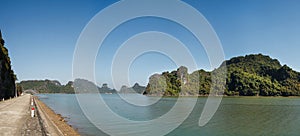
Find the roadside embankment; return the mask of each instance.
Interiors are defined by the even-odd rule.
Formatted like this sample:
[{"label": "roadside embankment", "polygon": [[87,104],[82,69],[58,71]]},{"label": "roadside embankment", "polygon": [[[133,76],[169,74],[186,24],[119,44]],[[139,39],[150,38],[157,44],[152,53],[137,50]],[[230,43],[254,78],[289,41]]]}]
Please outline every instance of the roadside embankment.
[{"label": "roadside embankment", "polygon": [[67,124],[63,117],[62,116],[57,114],[45,104],[38,99],[38,97],[34,97],[34,99],[37,109],[37,113],[39,117],[41,124],[43,124],[43,127],[48,135],[55,136],[67,136],[65,135],[74,136],[79,136],[78,132],[75,131],[71,126]]}]

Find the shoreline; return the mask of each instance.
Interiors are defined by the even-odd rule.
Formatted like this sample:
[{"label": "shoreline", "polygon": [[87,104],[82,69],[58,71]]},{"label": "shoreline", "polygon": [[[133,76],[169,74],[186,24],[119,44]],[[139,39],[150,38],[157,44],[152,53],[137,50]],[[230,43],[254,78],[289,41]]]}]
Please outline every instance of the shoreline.
[{"label": "shoreline", "polygon": [[300,96],[238,96],[222,95],[217,96],[201,95],[187,95],[171,96],[155,95],[145,95],[143,96],[152,97],[161,97],[168,98],[183,97],[181,98],[188,97],[202,97],[200,98],[205,97],[219,97],[236,98],[242,97],[257,98],[300,98]]},{"label": "shoreline", "polygon": [[[286,98],[300,98],[300,94],[299,96],[281,96],[283,95],[275,96],[262,96],[258,95],[260,96],[255,95],[255,96],[237,95],[218,95],[214,96],[210,96],[210,97],[249,97],[257,98],[261,97],[266,98],[281,98],[279,97]],[[209,96],[210,95],[181,95],[177,96],[165,95],[167,96],[161,95],[155,95],[151,94],[146,95],[140,94],[140,95],[148,97],[180,97],[178,96],[183,97],[209,97]],[[68,94],[72,95],[81,94],[100,94],[98,93],[39,93],[42,94],[65,94],[69,95]],[[106,95],[121,94],[137,94],[135,93],[114,93],[110,94],[108,94]],[[99,93],[101,94],[105,94],[107,93]]]},{"label": "shoreline", "polygon": [[67,122],[64,117],[63,117],[59,114],[55,113],[52,109],[45,104],[36,96],[34,96],[34,101],[36,105],[37,109],[37,115],[39,119],[40,123],[41,121],[44,129],[45,128],[47,134],[54,135],[65,135],[80,136],[80,135],[76,130],[76,128],[74,128],[70,125]]}]

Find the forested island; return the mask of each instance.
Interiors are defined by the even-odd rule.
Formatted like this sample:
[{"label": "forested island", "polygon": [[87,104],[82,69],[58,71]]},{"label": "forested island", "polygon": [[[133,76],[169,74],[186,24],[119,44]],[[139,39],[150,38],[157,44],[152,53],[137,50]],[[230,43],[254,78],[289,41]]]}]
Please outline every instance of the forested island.
[{"label": "forested island", "polygon": [[224,95],[233,96],[300,96],[300,73],[293,70],[286,65],[282,66],[278,60],[269,57],[261,54],[256,54],[254,55],[250,55],[235,57],[231,59],[226,61],[218,68],[210,72],[203,70],[198,70],[193,72],[189,75],[187,68],[182,66],[175,71],[170,72],[166,71],[161,74],[155,74],[151,76],[145,92],[144,93],[145,95],[164,96],[193,95],[208,95],[210,91],[211,87],[211,75],[217,73],[226,66],[227,70],[226,78],[226,82],[224,90]]},{"label": "forested island", "polygon": [[73,82],[71,81],[69,81],[66,85],[62,85],[59,81],[55,80],[51,80],[45,79],[47,80],[32,80],[22,81],[19,83],[17,83],[17,86],[23,87],[22,88],[23,91],[30,90],[35,90],[39,93],[74,93]]},{"label": "forested island", "polygon": [[63,85],[58,81],[56,80],[51,80],[45,79],[47,80],[34,80],[22,81],[16,85],[22,87],[22,90],[34,90],[38,92],[36,93],[67,93],[71,94],[75,93],[74,87],[77,87],[76,93],[94,93],[95,88],[97,88],[98,92],[96,92],[109,94],[120,93],[134,93],[136,92],[140,94],[144,93],[145,87],[141,86],[137,83],[135,83],[132,87],[122,86],[122,88],[118,91],[114,89],[107,87],[109,86],[105,83],[100,87],[96,85],[92,82],[84,79],[77,79],[73,82],[74,81],[69,81],[67,84]]},{"label": "forested island", "polygon": [[[187,96],[206,96],[210,93],[212,78],[211,80],[212,74],[218,73],[222,68],[226,67],[227,71],[226,76],[226,82],[223,94],[218,94],[215,95],[239,96],[300,96],[300,73],[293,70],[286,65],[281,65],[279,61],[268,56],[260,54],[249,55],[236,57],[226,61],[218,68],[212,71],[199,70],[189,73],[187,68],[183,66],[180,67],[176,70],[171,72],[167,71],[160,74],[155,74],[150,76],[148,85],[145,87],[141,86],[137,83],[131,87],[123,86],[119,91],[109,88],[107,84],[104,84],[100,87],[89,81],[84,79],[77,79],[73,82],[71,81],[64,85],[55,80],[39,80],[23,81],[17,84],[24,90],[30,89],[37,90],[41,93],[75,93],[74,86],[78,87],[79,93],[91,93],[92,88],[97,86],[99,93],[135,93],[135,92],[146,95],[157,96],[180,96],[178,95]],[[217,90],[223,87],[214,86],[214,90]]]}]

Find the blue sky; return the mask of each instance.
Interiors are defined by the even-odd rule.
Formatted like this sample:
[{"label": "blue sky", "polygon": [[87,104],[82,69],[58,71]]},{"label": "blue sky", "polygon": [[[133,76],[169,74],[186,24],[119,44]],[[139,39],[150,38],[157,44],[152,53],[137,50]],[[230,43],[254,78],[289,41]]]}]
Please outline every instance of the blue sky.
[{"label": "blue sky", "polygon": [[[39,79],[56,79],[64,83],[72,79],[72,66],[73,54],[76,42],[81,32],[90,19],[103,9],[116,1],[100,0],[65,1],[59,0],[1,0],[0,17],[0,27],[9,52],[14,70],[20,80]],[[221,1],[187,0],[186,2],[195,8],[203,14],[215,30],[223,46],[226,59],[236,56],[254,53],[262,53],[278,59],[282,64],[286,64],[300,72],[299,58],[300,44],[299,36],[300,38],[300,1],[296,0],[241,0]],[[197,60],[198,67],[208,70],[211,70],[203,48],[197,44],[185,29],[167,20],[149,17],[132,20],[126,23],[112,32],[105,42],[97,57],[96,66],[96,75],[98,83],[109,82],[110,74],[108,65],[111,61],[105,58],[111,57],[120,44],[133,35],[142,32],[152,30],[166,32],[182,40],[191,51],[193,55]],[[139,82],[145,85],[150,74],[167,70],[171,70],[177,67],[171,59],[161,54],[153,53],[148,53],[139,57],[133,62],[129,72],[131,78],[130,82]]]}]

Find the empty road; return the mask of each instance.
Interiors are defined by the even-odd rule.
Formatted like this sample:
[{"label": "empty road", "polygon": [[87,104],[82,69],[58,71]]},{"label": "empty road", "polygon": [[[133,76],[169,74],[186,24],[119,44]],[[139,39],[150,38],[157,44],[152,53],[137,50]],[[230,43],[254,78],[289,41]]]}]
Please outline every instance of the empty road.
[{"label": "empty road", "polygon": [[20,96],[20,97],[9,100],[3,101],[0,102],[0,135],[3,136],[10,136],[21,135],[23,125],[30,115],[30,109],[29,111],[30,105],[30,99],[31,95],[27,94],[26,95]]}]

